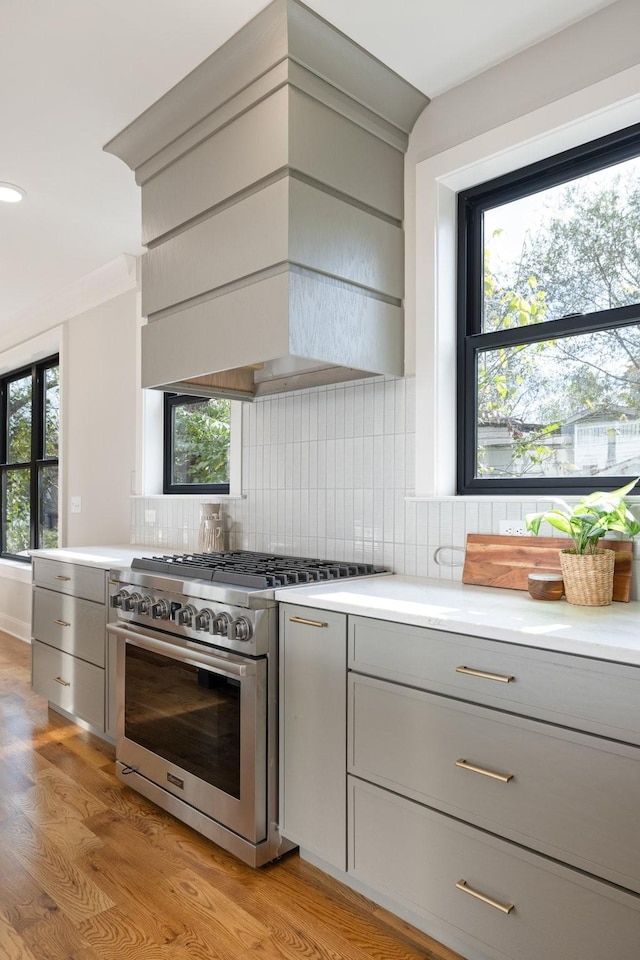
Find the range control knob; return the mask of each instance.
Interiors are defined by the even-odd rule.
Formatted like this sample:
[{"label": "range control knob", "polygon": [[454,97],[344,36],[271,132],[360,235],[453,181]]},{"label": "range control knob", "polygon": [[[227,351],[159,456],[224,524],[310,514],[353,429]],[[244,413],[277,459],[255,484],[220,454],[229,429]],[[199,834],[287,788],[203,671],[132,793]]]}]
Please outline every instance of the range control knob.
[{"label": "range control knob", "polygon": [[227,636],[229,625],[231,622],[231,617],[226,613],[219,613],[212,621],[210,625],[210,633],[216,635]]},{"label": "range control knob", "polygon": [[191,626],[194,618],[197,612],[194,606],[189,604],[178,610],[176,618],[178,624],[184,626]]},{"label": "range control knob", "polygon": [[148,614],[150,606],[152,602],[152,598],[150,596],[146,596],[141,598],[134,601],[133,605],[133,609],[136,614]]},{"label": "range control knob", "polygon": [[228,634],[230,639],[245,642],[250,640],[253,634],[253,628],[251,623],[246,617],[240,617],[233,620],[229,626]]},{"label": "range control knob", "polygon": [[128,591],[124,589],[120,589],[117,593],[112,595],[110,599],[110,606],[113,608],[123,608],[124,601],[129,596]]},{"label": "range control knob", "polygon": [[168,601],[161,599],[151,603],[150,612],[153,619],[168,619],[170,615],[170,607]]},{"label": "range control knob", "polygon": [[140,594],[136,592],[134,592],[129,595],[123,598],[122,605],[122,609],[126,611],[133,611],[136,603],[143,599]]},{"label": "range control knob", "polygon": [[214,617],[213,611],[208,608],[204,608],[199,611],[195,617],[194,625],[196,630],[209,630],[212,621]]}]

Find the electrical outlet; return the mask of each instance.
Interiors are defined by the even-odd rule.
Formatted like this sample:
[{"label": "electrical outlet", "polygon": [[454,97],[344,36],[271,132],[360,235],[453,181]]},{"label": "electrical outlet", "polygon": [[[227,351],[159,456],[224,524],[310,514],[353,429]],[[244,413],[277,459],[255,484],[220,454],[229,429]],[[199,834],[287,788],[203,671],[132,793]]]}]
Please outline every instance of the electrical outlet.
[{"label": "electrical outlet", "polygon": [[82,500],[81,496],[72,496],[70,500],[71,513],[81,513],[82,507]]},{"label": "electrical outlet", "polygon": [[499,534],[507,536],[527,536],[526,524],[524,520],[499,520]]}]

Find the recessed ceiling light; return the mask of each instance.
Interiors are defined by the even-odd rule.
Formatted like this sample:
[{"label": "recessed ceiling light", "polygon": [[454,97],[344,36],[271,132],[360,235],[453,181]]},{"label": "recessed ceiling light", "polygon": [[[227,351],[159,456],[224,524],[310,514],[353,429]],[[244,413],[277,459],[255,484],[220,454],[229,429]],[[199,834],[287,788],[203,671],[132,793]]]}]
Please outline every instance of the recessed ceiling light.
[{"label": "recessed ceiling light", "polygon": [[17,186],[6,182],[0,182],[0,201],[10,203],[15,203],[24,199],[26,195],[24,190]]}]

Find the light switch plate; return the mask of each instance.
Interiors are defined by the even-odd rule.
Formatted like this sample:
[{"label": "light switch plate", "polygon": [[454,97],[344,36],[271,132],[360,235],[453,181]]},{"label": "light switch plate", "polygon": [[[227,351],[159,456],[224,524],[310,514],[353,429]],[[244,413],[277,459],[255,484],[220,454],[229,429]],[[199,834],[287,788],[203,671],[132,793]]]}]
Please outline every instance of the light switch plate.
[{"label": "light switch plate", "polygon": [[81,513],[82,507],[82,500],[81,496],[72,496],[70,500],[71,508],[71,513]]}]

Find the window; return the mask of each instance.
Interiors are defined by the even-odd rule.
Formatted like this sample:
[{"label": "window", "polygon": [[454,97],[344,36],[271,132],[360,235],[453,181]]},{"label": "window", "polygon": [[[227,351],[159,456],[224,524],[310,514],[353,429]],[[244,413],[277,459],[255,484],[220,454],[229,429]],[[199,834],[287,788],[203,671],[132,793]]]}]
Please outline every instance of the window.
[{"label": "window", "polygon": [[212,399],[164,393],[164,493],[210,493],[225,494],[229,492],[230,469],[231,401],[223,399]]},{"label": "window", "polygon": [[551,489],[584,492],[596,488],[613,488],[640,474],[640,129],[638,125],[459,193],[458,200],[458,493],[538,493]]},{"label": "window", "polygon": [[25,552],[31,548],[58,546],[58,472],[60,405],[58,356],[4,376],[0,381],[0,402],[2,406],[2,426],[0,430],[0,469],[2,478],[1,555],[28,560]]}]

